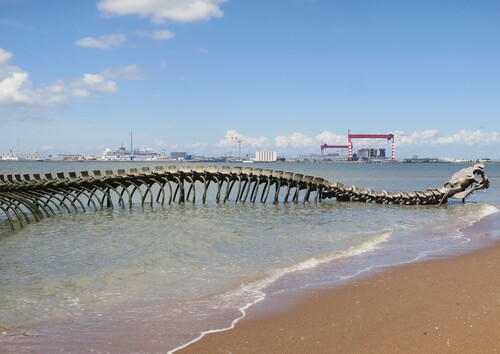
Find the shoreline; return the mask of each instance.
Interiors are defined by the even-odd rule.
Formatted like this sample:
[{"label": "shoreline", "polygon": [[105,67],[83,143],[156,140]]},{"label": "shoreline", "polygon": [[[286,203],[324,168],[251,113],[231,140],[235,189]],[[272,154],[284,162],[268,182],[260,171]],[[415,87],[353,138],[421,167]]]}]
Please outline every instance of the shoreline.
[{"label": "shoreline", "polygon": [[432,255],[412,263],[386,267],[376,272],[331,289],[310,289],[302,292],[293,299],[286,299],[287,306],[274,311],[251,311],[233,329],[207,334],[196,342],[176,351],[176,353],[232,352],[243,353],[282,352],[295,353],[312,352],[316,353],[349,352],[389,353],[404,352],[478,352],[491,353],[500,352],[500,250],[500,241],[498,233],[500,229],[500,213],[495,213],[462,230],[465,236],[473,236],[485,239],[482,243],[486,248],[458,248],[443,255]]},{"label": "shoreline", "polygon": [[[333,327],[332,317],[337,320],[336,327],[341,326],[344,322],[352,322],[350,327],[345,331],[356,332],[366,323],[356,324],[340,312],[349,310],[351,314],[357,314],[352,310],[359,305],[350,303],[344,298],[344,308],[340,308],[337,303],[339,294],[343,291],[351,291],[350,297],[365,293],[371,294],[373,290],[369,286],[363,291],[351,290],[364,282],[373,283],[375,279],[404,269],[436,262],[458,259],[497,248],[496,259],[500,259],[500,211],[486,216],[471,225],[461,228],[463,242],[436,252],[432,251],[411,261],[397,264],[376,266],[338,283],[327,286],[307,287],[281,291],[279,287],[275,291],[267,292],[264,300],[245,307],[245,314],[234,321],[235,327],[206,331],[204,337],[191,340],[187,337],[184,345],[179,343],[177,347],[167,346],[162,341],[170,336],[169,331],[165,329],[161,314],[157,320],[148,322],[148,326],[162,330],[161,334],[149,337],[143,321],[146,317],[141,316],[126,324],[115,326],[116,317],[105,315],[102,319],[108,318],[112,321],[100,324],[88,333],[69,335],[60,324],[51,328],[35,328],[25,331],[18,336],[7,336],[4,349],[8,352],[16,352],[25,350],[49,352],[60,351],[153,352],[197,353],[216,352],[254,353],[261,352],[307,352],[318,353],[352,352],[353,345],[349,342],[342,344],[337,340],[332,344],[332,336],[345,335],[337,328],[335,333],[324,332],[323,328]],[[413,352],[407,348],[385,349],[377,351],[365,347],[355,351],[362,352]],[[292,337],[300,336],[301,346],[296,343],[290,343],[283,336],[288,334]],[[102,336],[97,329],[113,327],[113,331]],[[415,279],[422,282],[421,275],[406,276],[406,280]],[[500,284],[496,301],[500,307]],[[366,341],[367,335],[362,338],[349,339],[355,341]],[[428,347],[415,352],[433,352]],[[495,331],[500,332],[500,321],[497,321]],[[383,300],[388,299],[388,293],[380,297],[383,306]],[[315,347],[318,342],[325,343],[326,347]],[[244,341],[251,346],[241,346],[242,335]],[[435,275],[430,271],[427,279],[432,279]],[[371,303],[372,299],[365,299],[361,303]],[[494,269],[497,274],[500,268],[497,263]],[[303,307],[308,308],[300,314],[297,313]],[[371,328],[363,332],[371,333],[375,330]],[[297,328],[293,327],[294,323],[302,323]],[[188,336],[196,333],[184,332]],[[259,344],[254,347],[251,340]],[[273,333],[278,327],[280,333]],[[383,282],[384,278],[374,282]],[[318,309],[318,303],[324,304]],[[303,319],[304,312],[307,322]],[[321,316],[331,316],[326,319]],[[317,341],[311,343],[311,338]],[[286,324],[282,324],[284,317]],[[261,325],[270,321],[268,325]],[[398,329],[404,327],[399,324]]]}]

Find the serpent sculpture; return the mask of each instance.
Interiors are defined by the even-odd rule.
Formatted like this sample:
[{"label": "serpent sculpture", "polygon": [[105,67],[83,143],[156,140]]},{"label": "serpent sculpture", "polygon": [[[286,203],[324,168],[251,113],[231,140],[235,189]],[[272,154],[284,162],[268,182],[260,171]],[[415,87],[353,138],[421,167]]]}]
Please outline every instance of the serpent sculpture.
[{"label": "serpent sculpture", "polygon": [[[21,227],[33,219],[37,221],[58,213],[67,213],[83,211],[90,207],[97,210],[117,205],[124,208],[127,203],[131,208],[134,200],[143,206],[147,203],[153,205],[154,199],[161,205],[196,201],[196,185],[203,186],[202,203],[206,202],[208,189],[211,184],[216,186],[215,199],[217,203],[232,200],[236,202],[266,202],[273,188],[272,198],[273,203],[293,201],[298,204],[302,192],[302,202],[308,202],[314,192],[314,203],[323,199],[334,198],[338,201],[353,201],[389,204],[418,205],[440,205],[447,202],[448,198],[466,199],[476,190],[489,188],[489,182],[482,164],[477,164],[472,167],[465,168],[454,174],[449,182],[444,183],[444,187],[411,192],[397,192],[377,191],[355,187],[317,177],[294,173],[268,169],[234,166],[236,167],[197,166],[193,169],[185,164],[179,169],[175,166],[157,166],[153,171],[144,166],[140,171],[133,167],[127,172],[123,169],[118,169],[116,175],[111,169],[102,174],[99,169],[92,172],[83,171],[79,174],[70,171],[67,176],[60,171],[54,178],[50,172],[43,178],[38,174],[28,174],[0,175],[0,209],[4,214],[12,230],[17,221]],[[280,191],[284,191],[284,196],[280,196]]]}]

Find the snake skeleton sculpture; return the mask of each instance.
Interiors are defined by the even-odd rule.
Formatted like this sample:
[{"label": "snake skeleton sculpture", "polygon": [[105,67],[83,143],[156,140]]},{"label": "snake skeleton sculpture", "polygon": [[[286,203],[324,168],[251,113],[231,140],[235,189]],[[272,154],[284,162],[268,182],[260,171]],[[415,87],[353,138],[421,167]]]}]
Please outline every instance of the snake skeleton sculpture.
[{"label": "snake skeleton sculpture", "polygon": [[33,220],[37,221],[58,213],[85,212],[88,208],[97,209],[132,206],[134,202],[143,205],[157,203],[161,205],[175,203],[196,202],[196,187],[203,187],[201,202],[205,203],[210,185],[217,187],[213,189],[216,202],[265,202],[270,199],[274,203],[291,201],[298,204],[299,200],[307,203],[314,195],[314,202],[334,198],[338,201],[352,201],[388,204],[419,205],[440,205],[446,203],[448,198],[465,199],[476,190],[489,188],[489,182],[482,164],[477,164],[472,167],[465,168],[454,174],[449,182],[445,183],[443,187],[411,192],[397,192],[377,191],[350,186],[339,182],[331,182],[322,178],[296,173],[267,169],[235,166],[236,167],[197,166],[193,169],[185,164],[179,169],[175,166],[158,166],[153,170],[144,166],[140,171],[133,167],[127,172],[123,169],[118,169],[116,174],[111,170],[106,170],[103,175],[100,170],[95,170],[91,173],[82,170],[80,174],[69,172],[67,176],[60,171],[54,178],[50,172],[43,178],[38,174],[28,174],[0,175],[0,222],[2,211],[12,230],[17,223],[22,227]]}]

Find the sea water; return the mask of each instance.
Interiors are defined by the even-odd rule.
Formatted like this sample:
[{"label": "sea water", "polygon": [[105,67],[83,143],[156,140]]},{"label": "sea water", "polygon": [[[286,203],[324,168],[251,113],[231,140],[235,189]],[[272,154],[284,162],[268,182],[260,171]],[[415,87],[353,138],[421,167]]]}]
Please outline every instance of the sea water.
[{"label": "sea water", "polygon": [[[500,164],[487,164],[486,169],[492,187],[485,193],[476,192],[465,205],[457,201],[441,206],[408,206],[326,201],[305,204],[215,203],[214,197],[205,204],[193,203],[109,209],[60,215],[11,231],[4,219],[0,225],[0,346],[8,351],[103,351],[118,352],[167,351],[184,346],[208,332],[230,328],[256,304],[271,294],[292,292],[307,287],[333,286],[381,266],[409,262],[429,254],[474,241],[464,237],[459,230],[500,209]],[[470,164],[275,164],[252,164],[252,166],[303,173],[375,190],[410,191],[442,186],[454,173]],[[0,162],[0,173],[37,173],[154,166],[160,163],[104,162],[69,163],[65,162]]]}]

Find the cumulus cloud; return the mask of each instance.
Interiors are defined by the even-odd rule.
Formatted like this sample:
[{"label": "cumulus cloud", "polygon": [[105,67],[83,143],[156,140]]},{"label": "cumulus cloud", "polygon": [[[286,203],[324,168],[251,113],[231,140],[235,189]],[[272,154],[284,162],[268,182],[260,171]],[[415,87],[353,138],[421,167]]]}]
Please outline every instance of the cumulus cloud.
[{"label": "cumulus cloud", "polygon": [[76,44],[83,47],[103,49],[111,49],[118,46],[122,45],[126,40],[126,36],[122,34],[114,34],[110,35],[104,35],[97,38],[91,37],[86,37],[76,40],[75,43]]},{"label": "cumulus cloud", "polygon": [[101,93],[112,93],[118,91],[118,86],[115,81],[111,80],[107,80],[103,75],[99,74],[84,74],[83,77],[77,80],[73,84],[73,89],[72,94],[77,97],[87,97]]},{"label": "cumulus cloud", "polygon": [[500,144],[500,134],[497,132],[482,132],[478,130],[472,131],[461,130],[457,133],[447,137],[439,137],[437,140],[437,144],[443,144],[452,145],[456,144],[475,145],[487,145]]},{"label": "cumulus cloud", "polygon": [[10,105],[31,106],[38,105],[49,106],[59,104],[66,101],[66,96],[64,86],[60,83],[56,83],[48,86],[44,86],[34,89],[28,73],[17,67],[9,64],[10,59],[14,56],[12,53],[0,48],[0,104]]},{"label": "cumulus cloud", "polygon": [[313,145],[314,139],[305,135],[306,134],[298,133],[297,132],[287,136],[279,136],[275,137],[275,146],[282,148],[287,148],[288,146],[297,147],[309,147]]},{"label": "cumulus cloud", "polygon": [[90,73],[86,73],[81,77],[73,81],[71,85],[71,96],[82,98],[91,97],[96,97],[100,94],[110,94],[116,92],[119,88],[117,82],[114,80],[142,80],[142,75],[141,68],[135,64],[131,64],[127,66],[113,68],[109,68],[99,73],[94,74]]},{"label": "cumulus cloud", "polygon": [[70,97],[97,97],[101,94],[110,94],[118,91],[118,83],[114,80],[137,80],[141,79],[141,68],[135,64],[131,64],[127,66],[106,69],[100,73],[87,73],[69,83],[60,80],[48,85],[34,88],[28,73],[19,68],[9,64],[10,60],[14,55],[0,47],[0,104],[15,106],[46,107],[51,107],[66,103]]},{"label": "cumulus cloud", "polygon": [[9,76],[3,79],[0,83],[0,103],[13,104],[21,104],[30,105],[35,103],[36,99],[35,94],[31,88],[31,83],[26,72],[12,72]]},{"label": "cumulus cloud", "polygon": [[479,130],[470,131],[466,130],[460,130],[459,132],[449,135],[443,135],[436,129],[432,130],[417,131],[407,135],[403,132],[396,132],[396,143],[399,145],[425,145],[429,146],[448,145],[491,145],[500,144],[500,134],[494,131],[490,132],[483,132]]},{"label": "cumulus cloud", "polygon": [[246,146],[251,146],[257,148],[263,148],[269,146],[269,139],[264,136],[259,137],[247,136],[239,133],[235,130],[227,130],[225,135],[223,139],[219,140],[215,145],[217,147],[230,147],[235,145],[239,141]]},{"label": "cumulus cloud", "polygon": [[162,30],[156,30],[151,32],[145,31],[137,31],[136,33],[138,36],[151,38],[158,41],[164,41],[172,39],[174,37],[174,33],[168,30],[164,29]]},{"label": "cumulus cloud", "polygon": [[347,144],[347,137],[342,135],[338,135],[334,133],[327,131],[323,131],[317,135],[312,137],[306,135],[302,133],[296,132],[290,135],[282,136],[277,136],[274,138],[275,146],[282,149],[285,149],[289,147],[298,148],[318,148],[322,143],[333,144]]},{"label": "cumulus cloud", "polygon": [[100,0],[97,5],[98,10],[104,14],[110,16],[114,16],[137,15],[141,17],[150,18],[153,23],[160,24],[168,20],[179,22],[191,22],[209,19],[213,17],[222,17],[223,13],[220,6],[225,0]]},{"label": "cumulus cloud", "polygon": [[429,129],[431,130],[416,131],[408,135],[401,131],[397,131],[395,134],[395,139],[398,145],[427,145],[431,142],[435,141],[435,140],[439,133],[438,129]]}]

